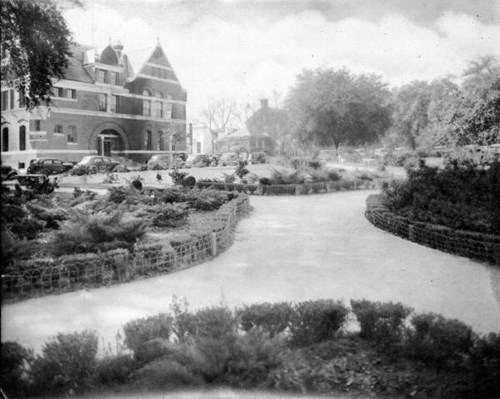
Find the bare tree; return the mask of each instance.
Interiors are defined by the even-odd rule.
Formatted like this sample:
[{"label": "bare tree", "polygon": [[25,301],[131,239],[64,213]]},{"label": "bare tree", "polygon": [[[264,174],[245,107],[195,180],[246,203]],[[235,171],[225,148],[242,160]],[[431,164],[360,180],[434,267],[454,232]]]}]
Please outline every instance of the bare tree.
[{"label": "bare tree", "polygon": [[215,143],[222,134],[229,131],[234,131],[239,125],[240,116],[237,105],[234,99],[222,98],[215,100],[211,100],[207,105],[203,111],[203,116],[207,124],[211,134],[212,144],[212,152],[214,152],[215,147]]}]

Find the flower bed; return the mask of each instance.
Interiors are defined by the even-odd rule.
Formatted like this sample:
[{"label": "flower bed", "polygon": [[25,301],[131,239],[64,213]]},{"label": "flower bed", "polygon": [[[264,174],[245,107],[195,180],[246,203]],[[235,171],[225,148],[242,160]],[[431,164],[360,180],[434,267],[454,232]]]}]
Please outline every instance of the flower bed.
[{"label": "flower bed", "polygon": [[136,245],[130,250],[121,248],[99,253],[81,253],[56,257],[42,257],[26,260],[15,261],[5,269],[2,279],[2,294],[4,299],[20,299],[36,296],[71,291],[84,288],[103,286],[166,273],[192,266],[212,258],[229,247],[234,239],[234,231],[238,218],[249,210],[248,196],[242,194],[223,205],[216,211],[212,222],[206,229],[167,238],[163,243],[158,241]]},{"label": "flower bed", "polygon": [[399,216],[392,212],[383,205],[380,195],[373,195],[368,197],[365,215],[368,220],[377,227],[403,238],[407,239],[426,246],[454,254],[480,260],[494,264],[500,265],[500,236],[497,235],[453,229],[449,227],[422,222],[413,221],[403,216]]}]

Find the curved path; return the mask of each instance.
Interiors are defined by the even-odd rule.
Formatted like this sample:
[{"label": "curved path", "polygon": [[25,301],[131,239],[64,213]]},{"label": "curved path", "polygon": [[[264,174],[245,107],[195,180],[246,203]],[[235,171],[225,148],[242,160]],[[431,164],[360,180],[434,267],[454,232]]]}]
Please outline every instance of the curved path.
[{"label": "curved path", "polygon": [[191,309],[223,303],[234,306],[244,303],[287,300],[292,301],[321,298],[343,299],[347,303],[352,299],[365,298],[380,301],[399,301],[420,311],[432,311],[467,322],[478,332],[500,331],[500,268],[487,265],[427,248],[391,235],[372,226],[364,217],[365,199],[372,192],[359,191],[308,196],[276,197],[251,197],[251,203],[255,208],[251,216],[239,222],[234,246],[212,261],[177,273],[115,286],[35,299],[2,307],[2,341],[15,340],[36,350],[50,337],[59,332],[72,332],[87,329],[96,330],[104,342],[115,343],[115,335],[126,321],[167,311],[174,295],[187,298]]}]

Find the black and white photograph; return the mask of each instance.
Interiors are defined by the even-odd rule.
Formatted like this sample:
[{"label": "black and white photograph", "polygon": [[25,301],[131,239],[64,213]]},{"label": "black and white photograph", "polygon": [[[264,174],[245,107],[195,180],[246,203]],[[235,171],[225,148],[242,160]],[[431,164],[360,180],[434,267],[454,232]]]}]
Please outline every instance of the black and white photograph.
[{"label": "black and white photograph", "polygon": [[500,0],[1,0],[1,327],[0,398],[166,399],[500,399]]}]

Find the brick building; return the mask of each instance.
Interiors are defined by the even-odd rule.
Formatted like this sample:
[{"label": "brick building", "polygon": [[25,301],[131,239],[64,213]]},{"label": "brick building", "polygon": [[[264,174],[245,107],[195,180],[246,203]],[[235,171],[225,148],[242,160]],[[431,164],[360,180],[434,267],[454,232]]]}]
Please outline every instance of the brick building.
[{"label": "brick building", "polygon": [[54,83],[53,100],[49,107],[39,107],[30,112],[25,110],[15,89],[2,86],[1,119],[1,163],[18,168],[24,168],[30,159],[40,157],[55,157],[74,162],[78,161],[84,156],[94,154],[128,158],[144,163],[152,154],[187,151],[186,132],[186,109],[187,95],[159,43],[151,48],[125,53],[121,44],[109,44],[99,55],[91,47],[80,45],[74,47],[64,79]]},{"label": "brick building", "polygon": [[267,99],[262,99],[260,108],[244,122],[246,127],[218,140],[216,144],[216,151],[220,153],[225,152],[229,152],[231,148],[236,146],[241,147],[248,152],[264,152],[270,155],[282,152],[283,144],[286,138],[286,130],[288,119],[286,112],[280,109],[269,107]]}]

